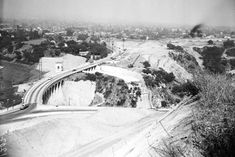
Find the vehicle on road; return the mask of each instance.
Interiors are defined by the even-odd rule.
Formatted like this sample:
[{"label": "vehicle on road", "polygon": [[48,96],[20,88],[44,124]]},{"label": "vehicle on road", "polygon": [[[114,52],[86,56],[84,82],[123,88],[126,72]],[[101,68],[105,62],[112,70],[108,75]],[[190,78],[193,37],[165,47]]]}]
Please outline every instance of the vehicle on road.
[{"label": "vehicle on road", "polygon": [[29,107],[29,104],[23,104],[20,108],[20,110],[23,110]]}]

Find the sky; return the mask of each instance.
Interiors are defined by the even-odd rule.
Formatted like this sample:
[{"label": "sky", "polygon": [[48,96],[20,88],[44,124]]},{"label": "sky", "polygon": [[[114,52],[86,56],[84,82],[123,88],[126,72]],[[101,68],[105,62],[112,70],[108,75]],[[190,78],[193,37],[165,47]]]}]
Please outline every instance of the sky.
[{"label": "sky", "polygon": [[91,22],[120,23],[124,23],[162,24],[193,25],[201,23],[212,25],[235,26],[235,0],[0,0],[0,6],[2,16],[8,18],[25,18],[34,19],[36,18],[43,19],[77,20]]}]

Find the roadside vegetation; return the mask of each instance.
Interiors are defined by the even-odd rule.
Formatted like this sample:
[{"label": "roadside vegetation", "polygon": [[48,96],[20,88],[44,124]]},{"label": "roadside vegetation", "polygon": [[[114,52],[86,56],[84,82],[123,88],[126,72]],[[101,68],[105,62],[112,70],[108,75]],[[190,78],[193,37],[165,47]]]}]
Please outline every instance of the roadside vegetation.
[{"label": "roadside vegetation", "polygon": [[202,56],[203,64],[205,67],[205,69],[210,71],[214,73],[224,73],[228,70],[233,70],[234,68],[235,63],[234,59],[230,59],[223,57],[223,54],[227,48],[227,52],[226,52],[228,56],[234,56],[234,45],[235,45],[233,40],[227,40],[223,42],[223,46],[222,47],[214,46],[206,46],[202,48],[195,47],[192,49],[197,52]]},{"label": "roadside vegetation", "polygon": [[96,88],[95,92],[98,93],[102,94],[105,100],[104,105],[107,106],[132,107],[136,107],[138,99],[140,99],[141,93],[141,91],[139,87],[134,83],[132,83],[128,85],[124,82],[124,80],[116,78],[112,76],[105,75],[96,72],[95,74],[86,74],[81,78],[79,79],[84,80],[89,80],[95,82],[96,82]]},{"label": "roadside vegetation", "polygon": [[0,156],[3,157],[7,157],[8,155],[7,154],[6,141],[5,136],[0,136]]},{"label": "roadside vegetation", "polygon": [[[235,156],[235,149],[234,151],[235,143],[235,87],[232,85],[233,81],[231,77],[223,74],[214,74],[209,71],[197,73],[195,77],[194,85],[199,89],[197,102],[191,106],[192,114],[187,118],[180,122],[181,127],[177,126],[178,129],[181,130],[181,134],[185,134],[186,137],[182,139],[173,140],[170,138],[164,139],[163,144],[161,142],[161,149],[154,148],[157,153],[161,156],[177,157],[188,156],[221,157],[231,157]],[[187,127],[191,125],[191,131],[188,133],[186,133]],[[180,135],[177,131],[176,135]],[[172,131],[171,134],[175,134]],[[165,142],[167,141],[173,141],[171,142]]]},{"label": "roadside vegetation", "polygon": [[158,87],[162,84],[166,84],[171,82],[175,80],[175,77],[173,73],[168,73],[162,69],[157,70],[149,68],[144,68],[142,71],[144,75],[143,76],[146,86],[150,88],[153,88],[157,86]]},{"label": "roadside vegetation", "polygon": [[5,68],[0,69],[0,81],[4,84],[0,91],[0,103],[1,108],[9,107],[14,106],[20,103],[21,101],[22,95],[16,94],[17,89],[18,88],[13,86],[16,85],[27,82],[28,81],[37,79],[39,75],[39,71],[34,69],[34,66],[24,65],[15,63],[11,63],[6,61],[0,61],[0,65],[4,67]]},{"label": "roadside vegetation", "polygon": [[230,157],[235,156],[235,149],[234,151],[235,143],[235,87],[231,85],[233,82],[231,78],[225,75],[213,74],[204,73],[198,76],[195,82],[200,90],[199,95],[200,99],[195,107],[197,112],[194,112],[194,122],[192,127],[194,134],[193,143],[194,141],[194,146],[200,150],[202,155],[206,157],[219,157],[223,156]]},{"label": "roadside vegetation", "polygon": [[142,73],[145,84],[147,87],[152,93],[152,98],[151,98],[153,106],[157,108],[160,107],[169,107],[170,104],[172,104],[176,103],[180,101],[180,97],[176,96],[173,95],[171,91],[172,86],[174,86],[175,82],[175,77],[173,73],[168,73],[163,69],[157,69],[159,70],[152,69],[150,64],[148,61],[144,61],[146,62],[143,62],[144,67],[142,71]]},{"label": "roadside vegetation", "polygon": [[[224,49],[234,46],[233,41],[229,40],[224,42],[223,47],[207,46],[201,49],[199,48],[193,48],[202,55],[203,63],[205,67],[204,71],[198,68],[197,68],[192,72],[194,77],[193,80],[185,83],[173,86],[171,91],[174,95],[178,95],[179,97],[183,97],[187,95],[197,95],[198,98],[196,103],[192,107],[192,115],[188,118],[184,119],[181,123],[185,123],[181,128],[183,134],[185,131],[185,126],[189,124],[191,125],[190,133],[183,142],[185,144],[180,144],[181,140],[173,143],[175,144],[163,142],[162,148],[156,150],[159,155],[173,157],[190,156],[219,157],[231,157],[235,156],[235,95],[234,76],[226,74],[227,62],[223,60],[222,56]],[[187,144],[189,150],[184,150],[187,148],[182,146]],[[188,152],[187,156],[184,152]]]},{"label": "roadside vegetation", "polygon": [[227,50],[226,54],[230,57],[235,57],[235,46],[234,48],[230,48],[232,49]]}]

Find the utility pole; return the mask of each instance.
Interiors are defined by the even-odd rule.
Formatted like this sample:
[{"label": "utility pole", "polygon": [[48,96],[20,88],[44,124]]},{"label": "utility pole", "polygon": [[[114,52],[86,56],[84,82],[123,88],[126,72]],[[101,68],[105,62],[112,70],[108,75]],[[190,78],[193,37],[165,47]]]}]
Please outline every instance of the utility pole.
[{"label": "utility pole", "polygon": [[113,53],[114,41],[112,39],[112,53]]},{"label": "utility pole", "polygon": [[122,39],[123,43],[123,54],[124,52],[124,45],[125,39],[124,38]]},{"label": "utility pole", "polygon": [[40,58],[39,63],[39,80],[40,80],[42,76],[41,77],[42,73],[42,60],[41,59],[43,58]]}]

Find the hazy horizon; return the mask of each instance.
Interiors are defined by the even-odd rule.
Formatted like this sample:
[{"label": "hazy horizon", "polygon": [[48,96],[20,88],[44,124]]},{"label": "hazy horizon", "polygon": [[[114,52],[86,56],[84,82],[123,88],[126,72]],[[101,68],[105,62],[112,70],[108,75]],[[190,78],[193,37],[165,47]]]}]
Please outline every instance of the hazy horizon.
[{"label": "hazy horizon", "polygon": [[31,19],[35,19],[35,18],[48,20],[53,19],[57,20],[76,21],[101,22],[108,23],[133,24],[154,24],[187,25],[194,25],[200,23],[215,26],[235,26],[235,0],[159,0],[39,0],[1,0],[2,9],[2,17],[5,18],[21,19],[19,18]]}]

